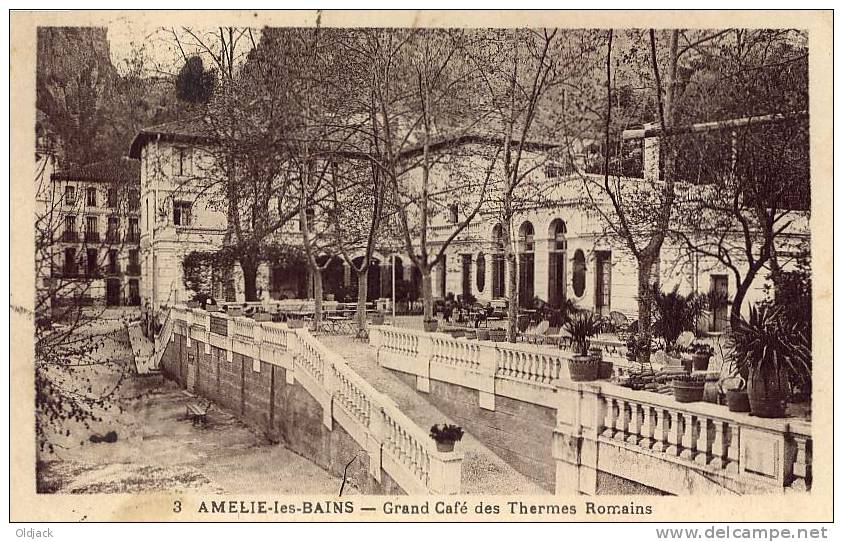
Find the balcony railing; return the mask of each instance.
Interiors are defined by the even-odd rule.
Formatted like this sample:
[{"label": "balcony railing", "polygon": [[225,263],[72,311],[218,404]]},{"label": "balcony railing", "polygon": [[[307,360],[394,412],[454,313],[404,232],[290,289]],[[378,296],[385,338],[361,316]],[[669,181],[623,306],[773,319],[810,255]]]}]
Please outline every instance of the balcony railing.
[{"label": "balcony railing", "polygon": [[128,275],[139,276],[141,273],[139,264],[131,264],[131,263],[127,265],[127,271],[126,271]]},{"label": "balcony railing", "polygon": [[77,243],[79,240],[78,232],[74,231],[64,231],[62,237],[63,242],[73,243]]},{"label": "balcony railing", "polygon": [[100,237],[99,232],[91,231],[86,231],[85,234],[85,241],[89,243],[94,242],[100,242]]},{"label": "balcony railing", "polygon": [[107,231],[106,234],[106,242],[109,243],[119,243],[120,241],[119,233],[116,231]]},{"label": "balcony railing", "polygon": [[140,233],[138,232],[128,232],[125,238],[125,242],[130,243],[138,243],[140,240]]}]

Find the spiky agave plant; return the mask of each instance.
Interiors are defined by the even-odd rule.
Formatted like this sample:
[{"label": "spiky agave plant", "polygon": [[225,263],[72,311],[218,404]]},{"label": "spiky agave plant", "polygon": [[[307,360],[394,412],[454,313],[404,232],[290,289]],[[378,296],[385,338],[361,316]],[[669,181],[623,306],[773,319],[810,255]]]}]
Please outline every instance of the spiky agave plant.
[{"label": "spiky agave plant", "polygon": [[784,316],[784,306],[764,305],[750,307],[748,320],[741,318],[738,325],[733,331],[733,360],[736,371],[748,381],[749,387],[762,385],[766,389],[784,394],[789,393],[790,383],[804,388],[810,385],[812,369],[812,358],[809,343],[799,323],[790,322]]},{"label": "spiky agave plant", "polygon": [[571,335],[571,339],[576,353],[582,355],[587,355],[589,347],[589,338],[597,333],[598,329],[598,324],[597,320],[591,312],[583,312],[576,315],[565,324],[565,330]]}]

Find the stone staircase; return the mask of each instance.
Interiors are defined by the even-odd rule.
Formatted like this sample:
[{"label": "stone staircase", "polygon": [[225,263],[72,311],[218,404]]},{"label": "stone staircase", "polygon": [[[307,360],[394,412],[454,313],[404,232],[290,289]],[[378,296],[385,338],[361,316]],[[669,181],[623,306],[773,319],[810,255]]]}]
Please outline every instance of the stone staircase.
[{"label": "stone staircase", "polygon": [[[348,336],[321,335],[318,339],[334,351],[342,354],[350,367],[380,392],[391,398],[405,415],[421,427],[426,428],[438,423],[455,423],[451,419],[426,400],[423,395],[417,392],[389,371],[378,365],[374,351],[366,343],[352,342]],[[462,492],[468,494],[495,494],[499,495],[520,494],[549,494],[546,490],[516,470],[469,433],[466,433],[461,441],[457,446],[464,451],[461,484]]]}]

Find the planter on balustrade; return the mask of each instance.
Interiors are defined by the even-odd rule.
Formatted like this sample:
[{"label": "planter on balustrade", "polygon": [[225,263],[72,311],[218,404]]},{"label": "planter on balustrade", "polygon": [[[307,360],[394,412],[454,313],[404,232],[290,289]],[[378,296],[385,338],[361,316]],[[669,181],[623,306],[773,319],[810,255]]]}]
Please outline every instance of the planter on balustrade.
[{"label": "planter on balustrade", "polygon": [[786,374],[780,370],[778,375],[774,372],[756,369],[750,369],[747,387],[751,415],[766,418],[778,418],[785,417],[788,392],[788,384]]},{"label": "planter on balustrade", "polygon": [[677,402],[686,403],[697,402],[702,401],[703,397],[705,382],[705,374],[694,374],[692,375],[680,375],[674,378],[672,382],[674,397]]},{"label": "planter on balustrade", "polygon": [[599,375],[599,360],[587,354],[574,354],[568,361],[569,376],[571,380],[577,382],[594,381],[598,379]]},{"label": "planter on balustrade", "polygon": [[721,404],[720,399],[719,372],[715,371],[709,371],[705,373],[705,381],[702,401],[715,404]]},{"label": "planter on balustrade", "polygon": [[452,452],[457,441],[461,440],[464,432],[460,426],[448,424],[436,424],[431,427],[430,431],[430,435],[436,443],[437,450],[441,452]]},{"label": "planter on balustrade", "polygon": [[745,380],[738,375],[723,380],[722,387],[725,391],[726,401],[729,411],[734,412],[750,412],[750,405]]},{"label": "planter on balustrade", "polygon": [[290,329],[300,329],[304,327],[304,321],[299,319],[292,319],[287,321],[287,324]]},{"label": "planter on balustrade", "polygon": [[372,324],[375,325],[383,325],[385,321],[385,317],[383,313],[376,313],[372,318]]},{"label": "planter on balustrade", "polygon": [[479,340],[489,340],[489,330],[487,329],[478,329],[480,328],[476,329],[476,339]]},{"label": "planter on balustrade", "polygon": [[473,328],[466,328],[464,331],[464,336],[466,339],[470,339],[474,340],[477,339],[477,333],[475,329]]},{"label": "planter on balustrade", "polygon": [[446,328],[443,332],[450,335],[454,338],[460,338],[465,336],[465,330],[461,328]]},{"label": "planter on balustrade", "polygon": [[433,332],[437,331],[438,325],[438,320],[434,319],[430,320],[425,320],[424,323],[424,331],[427,332]]}]

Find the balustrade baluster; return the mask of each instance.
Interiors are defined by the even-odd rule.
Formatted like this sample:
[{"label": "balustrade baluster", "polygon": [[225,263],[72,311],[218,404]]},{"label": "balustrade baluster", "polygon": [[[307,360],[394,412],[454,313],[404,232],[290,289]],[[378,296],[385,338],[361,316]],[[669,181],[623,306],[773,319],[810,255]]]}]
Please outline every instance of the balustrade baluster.
[{"label": "balustrade baluster", "polygon": [[654,412],[655,416],[654,423],[654,443],[652,449],[657,452],[664,452],[667,448],[666,444],[669,431],[670,420],[668,411],[661,407],[656,407]]},{"label": "balustrade baluster", "polygon": [[602,436],[609,438],[613,437],[615,433],[615,421],[616,413],[615,406],[616,400],[611,398],[605,398],[605,404],[606,408],[604,420],[604,428],[602,432]]},{"label": "balustrade baluster", "polygon": [[630,410],[630,416],[628,432],[629,433],[626,439],[626,442],[634,445],[637,445],[641,439],[640,432],[641,432],[642,420],[641,406],[640,404],[629,402]]},{"label": "balustrade baluster", "polygon": [[694,461],[702,465],[707,465],[711,459],[711,448],[713,433],[713,421],[705,417],[698,417],[698,431],[696,447],[697,452]]},{"label": "balustrade baluster", "polygon": [[697,446],[698,425],[699,421],[698,416],[688,413],[682,413],[684,421],[684,429],[680,443],[682,447],[680,455],[683,459],[693,460],[695,457]]},{"label": "balustrade baluster", "polygon": [[680,413],[673,411],[668,411],[670,416],[670,424],[668,434],[668,446],[666,452],[669,455],[678,456],[681,448],[681,440],[684,434],[684,420],[680,414]]},{"label": "balustrade baluster", "polygon": [[628,416],[627,401],[623,400],[617,401],[618,407],[618,414],[615,420],[615,434],[613,435],[613,439],[622,441],[625,440],[629,421]]}]

